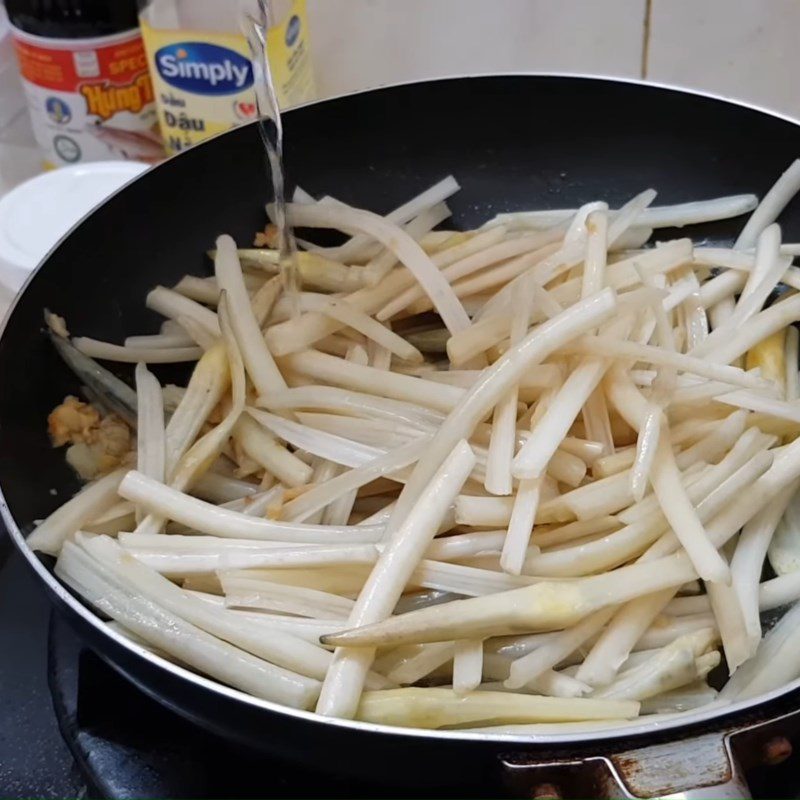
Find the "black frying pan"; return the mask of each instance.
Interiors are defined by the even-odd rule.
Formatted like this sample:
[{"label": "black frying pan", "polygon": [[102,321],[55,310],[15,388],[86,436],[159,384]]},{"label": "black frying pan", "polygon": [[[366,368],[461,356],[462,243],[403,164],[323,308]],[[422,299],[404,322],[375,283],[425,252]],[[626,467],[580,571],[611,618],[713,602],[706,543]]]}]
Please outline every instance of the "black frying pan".
[{"label": "black frying pan", "polygon": [[[263,153],[256,128],[250,125],[209,141],[143,175],[82,222],[52,251],[11,312],[0,340],[0,481],[6,525],[58,608],[97,652],[149,694],[192,720],[233,740],[324,769],[389,782],[423,781],[425,795],[446,788],[469,795],[497,792],[503,778],[519,778],[525,791],[543,780],[557,781],[567,793],[653,796],[688,787],[715,785],[711,797],[745,795],[725,748],[730,740],[748,765],[760,759],[761,744],[771,736],[790,732],[799,695],[793,686],[748,707],[695,714],[673,724],[637,726],[623,737],[618,732],[528,737],[405,731],[357,723],[330,721],[251,698],[163,662],[112,633],[53,578],[46,566],[25,547],[22,535],[79,488],[74,475],[47,439],[45,419],[53,405],[80,387],[41,333],[43,307],[65,315],[73,331],[111,341],[157,328],[157,317],[144,308],[145,293],[157,283],[170,284],[186,273],[209,274],[205,251],[218,233],[227,232],[246,245],[264,222],[263,204],[267,196]],[[648,186],[657,188],[661,204],[751,191],[761,194],[800,152],[800,128],[792,121],[717,99],[634,83],[567,77],[507,76],[444,80],[389,88],[312,104],[285,115],[289,178],[315,194],[330,193],[350,203],[384,212],[451,172],[464,187],[451,201],[456,226],[475,226],[496,212],[526,207],[564,207],[600,198],[617,205]],[[800,204],[794,203],[780,218],[788,241],[800,237]],[[697,235],[729,241],[742,222],[707,225]]]}]

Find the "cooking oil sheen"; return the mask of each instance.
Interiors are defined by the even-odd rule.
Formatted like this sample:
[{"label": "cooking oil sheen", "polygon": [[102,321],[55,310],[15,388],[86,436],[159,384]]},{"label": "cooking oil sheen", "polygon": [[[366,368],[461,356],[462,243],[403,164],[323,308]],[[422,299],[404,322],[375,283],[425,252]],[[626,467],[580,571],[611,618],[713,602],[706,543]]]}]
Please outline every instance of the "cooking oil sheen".
[{"label": "cooking oil sheen", "polygon": [[280,274],[284,291],[289,300],[292,316],[299,314],[299,297],[300,285],[296,241],[287,217],[283,160],[283,129],[279,104],[270,61],[268,32],[270,19],[270,10],[267,0],[255,0],[255,2],[241,3],[242,27],[246,34],[253,66],[254,86],[258,116],[258,123],[267,158],[267,171],[272,184],[274,197],[272,218],[278,233]]}]

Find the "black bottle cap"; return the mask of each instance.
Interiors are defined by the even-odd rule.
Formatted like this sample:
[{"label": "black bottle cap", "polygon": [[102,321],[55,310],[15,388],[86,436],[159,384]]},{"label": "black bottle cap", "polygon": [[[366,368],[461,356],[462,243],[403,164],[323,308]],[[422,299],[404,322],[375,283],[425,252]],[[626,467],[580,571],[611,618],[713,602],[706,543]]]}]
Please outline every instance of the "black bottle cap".
[{"label": "black bottle cap", "polygon": [[6,11],[13,26],[29,34],[53,38],[74,39],[90,38],[111,35],[138,27],[137,6],[136,0],[5,0]]}]

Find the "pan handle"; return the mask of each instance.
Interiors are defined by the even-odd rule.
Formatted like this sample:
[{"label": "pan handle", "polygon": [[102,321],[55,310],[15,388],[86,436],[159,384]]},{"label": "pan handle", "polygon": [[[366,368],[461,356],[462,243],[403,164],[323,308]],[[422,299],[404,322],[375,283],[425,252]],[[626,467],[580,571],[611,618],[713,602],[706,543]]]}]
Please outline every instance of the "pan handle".
[{"label": "pan handle", "polygon": [[509,787],[514,795],[543,800],[559,800],[563,798],[652,798],[692,800],[720,800],[724,798],[750,798],[751,794],[736,756],[731,748],[729,736],[714,732],[692,738],[606,755],[598,755],[579,760],[538,761],[526,754],[515,754],[504,757],[502,761]]}]

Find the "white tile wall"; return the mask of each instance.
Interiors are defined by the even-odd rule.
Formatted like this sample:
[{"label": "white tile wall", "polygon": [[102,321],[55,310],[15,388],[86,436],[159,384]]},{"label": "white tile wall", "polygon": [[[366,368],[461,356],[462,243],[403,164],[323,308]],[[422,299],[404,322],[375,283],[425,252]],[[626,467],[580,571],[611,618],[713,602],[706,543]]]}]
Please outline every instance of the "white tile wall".
[{"label": "white tile wall", "polygon": [[[324,96],[401,81],[447,74],[501,71],[548,71],[585,72],[650,79],[704,90],[760,104],[800,118],[800,95],[795,76],[800,73],[800,0],[649,0],[565,0],[308,0],[320,96]],[[649,7],[649,38],[644,22]],[[642,45],[647,38],[646,59]]]},{"label": "white tile wall", "polygon": [[403,81],[444,75],[510,71],[551,71],[595,73],[629,77],[640,75],[645,0],[308,0],[312,43],[320,95],[324,97],[348,91]]},{"label": "white tile wall", "polygon": [[37,172],[41,167],[41,158],[32,145],[33,136],[26,108],[26,101],[19,76],[7,17],[0,0],[0,194]]},{"label": "white tile wall", "polygon": [[800,119],[800,89],[796,80],[800,67],[800,47],[797,42],[800,29],[800,4],[795,0],[652,0],[647,77],[653,80],[702,89],[775,109]]}]

